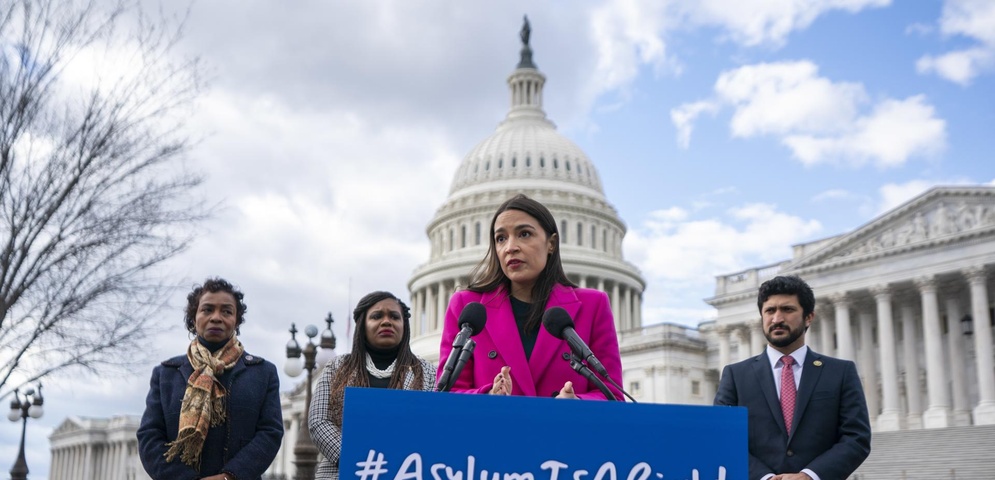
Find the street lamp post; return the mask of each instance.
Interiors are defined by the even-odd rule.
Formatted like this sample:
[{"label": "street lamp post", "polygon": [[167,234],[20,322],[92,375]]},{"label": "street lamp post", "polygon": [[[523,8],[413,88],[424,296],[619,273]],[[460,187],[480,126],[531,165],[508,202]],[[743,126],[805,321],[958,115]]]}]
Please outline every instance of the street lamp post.
[{"label": "street lamp post", "polygon": [[[303,418],[301,422],[294,450],[296,471],[295,480],[314,480],[318,451],[311,438],[307,419],[312,397],[312,384],[313,372],[317,366],[316,357],[318,353],[318,347],[312,341],[318,334],[318,328],[310,324],[306,327],[304,332],[308,338],[307,343],[302,349],[296,340],[297,327],[293,323],[290,328],[291,338],[286,347],[287,359],[285,366],[285,373],[292,377],[299,376],[303,369],[307,371],[305,405]],[[326,319],[328,327],[320,340],[320,348],[325,349],[335,349],[335,338],[331,330],[332,316],[330,312]],[[303,356],[303,366],[299,359]]]},{"label": "street lamp post", "polygon": [[22,419],[22,432],[18,457],[10,472],[11,480],[26,480],[29,472],[25,457],[25,439],[27,419],[29,416],[36,419],[41,417],[44,414],[42,405],[44,401],[41,391],[42,386],[39,382],[37,394],[33,388],[29,387],[24,391],[23,399],[18,390],[15,390],[14,397],[10,405],[11,409],[8,414],[8,418],[12,423]]}]

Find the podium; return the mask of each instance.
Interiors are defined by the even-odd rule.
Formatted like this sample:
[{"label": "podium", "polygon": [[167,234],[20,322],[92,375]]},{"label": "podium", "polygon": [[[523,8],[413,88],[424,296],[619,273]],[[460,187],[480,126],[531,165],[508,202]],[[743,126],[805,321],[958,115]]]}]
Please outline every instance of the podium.
[{"label": "podium", "polygon": [[650,404],[408,391],[364,388],[346,388],[343,421],[343,443],[340,460],[340,480],[746,480],[748,476],[747,411],[742,407],[722,407]]}]

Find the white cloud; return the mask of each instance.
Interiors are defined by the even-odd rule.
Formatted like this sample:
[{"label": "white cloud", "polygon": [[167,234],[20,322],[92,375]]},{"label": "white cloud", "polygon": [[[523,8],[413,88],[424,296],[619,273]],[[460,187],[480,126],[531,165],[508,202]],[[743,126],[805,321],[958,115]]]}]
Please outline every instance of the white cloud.
[{"label": "white cloud", "polygon": [[669,315],[678,315],[680,310],[689,308],[697,315],[692,317],[666,317],[654,319],[648,316],[646,321],[666,321],[695,325],[703,318],[696,313],[705,311],[686,306],[695,304],[696,299],[682,298],[695,292],[708,291],[714,287],[714,276],[736,271],[752,265],[763,265],[790,258],[792,245],[811,238],[823,230],[820,222],[787,214],[768,204],[748,204],[729,209],[719,216],[695,218],[679,206],[653,212],[627,234],[625,244],[626,256],[638,266],[654,290],[668,292],[663,305],[652,305],[649,312],[658,310]]},{"label": "white cloud", "polygon": [[890,5],[890,0],[746,0],[732,2],[725,0],[699,0],[684,2],[675,2],[675,9],[680,17],[696,25],[705,26],[717,26],[724,29],[732,41],[747,46],[766,44],[778,46],[784,43],[788,35],[795,31],[805,29],[820,15],[839,10],[855,13],[868,8],[877,8]]},{"label": "white cloud", "polygon": [[818,67],[810,61],[790,62],[768,63],[745,66],[721,73],[715,85],[715,93],[722,102],[736,106],[731,127],[734,136],[746,138],[763,134],[783,134],[791,132],[834,132],[844,128],[856,115],[859,104],[867,100],[862,85],[850,83],[834,83],[823,77],[818,76]]},{"label": "white cloud", "polygon": [[789,135],[782,140],[803,164],[810,165],[831,162],[843,162],[858,166],[870,161],[880,168],[898,167],[914,156],[929,156],[940,152],[946,143],[946,122],[936,117],[934,108],[925,102],[925,98],[921,95],[902,100],[885,100],[878,104],[870,114],[853,120],[851,131],[835,136]]},{"label": "white cloud", "polygon": [[704,101],[700,101],[681,105],[681,106],[671,110],[671,119],[677,130],[677,142],[680,147],[686,149],[689,147],[694,120],[702,113],[713,113],[717,111],[719,107],[712,102]]},{"label": "white cloud", "polygon": [[964,36],[977,42],[976,46],[939,55],[923,55],[916,63],[917,71],[924,74],[934,73],[950,81],[966,86],[977,76],[995,69],[995,2],[988,0],[946,0],[939,23],[941,32],[947,36]]},{"label": "white cloud", "polygon": [[596,50],[596,65],[593,73],[590,94],[595,96],[601,93],[626,87],[638,74],[640,67],[647,64],[652,65],[659,69],[664,67],[667,61],[665,43],[661,37],[666,26],[665,3],[660,1],[615,0],[592,10],[590,14],[590,26],[592,38],[592,44]]},{"label": "white cloud", "polygon": [[868,96],[860,84],[832,81],[819,75],[817,65],[804,61],[768,63],[744,66],[722,73],[715,83],[715,99],[682,105],[671,112],[673,118],[681,119],[683,123],[675,123],[681,131],[690,134],[692,116],[682,114],[698,103],[716,102],[733,107],[730,129],[734,137],[749,138],[764,135],[777,136],[802,164],[838,163],[859,166],[870,163],[882,168],[901,166],[911,158],[934,155],[943,149],[946,143],[946,122],[936,116],[935,108],[921,95],[899,100],[885,98],[874,104],[869,112],[865,112]]},{"label": "white cloud", "polygon": [[969,85],[979,73],[992,65],[995,58],[995,50],[984,48],[972,48],[963,50],[955,51],[936,56],[926,55],[917,60],[916,68],[919,73],[934,73],[952,82],[965,86]]},{"label": "white cloud", "polygon": [[[958,178],[938,179],[925,180],[927,179],[913,180],[903,183],[890,183],[883,185],[878,189],[880,197],[875,214],[879,215],[895,208],[901,205],[932,188],[938,186],[963,185],[976,185],[976,182],[968,178],[956,177]],[[989,185],[995,185],[994,179]]]},{"label": "white cloud", "polygon": [[[721,37],[750,48],[762,45],[781,46],[792,32],[805,29],[821,15],[837,11],[855,13],[870,8],[890,6],[891,0],[743,0],[732,2],[725,0],[702,0],[669,2],[662,0],[612,0],[591,10],[589,19],[593,45],[597,52],[594,72],[586,88],[585,96],[592,99],[605,92],[618,91],[627,98],[629,86],[643,65],[650,65],[658,73],[665,72],[679,75],[684,68],[681,59],[667,53],[665,38],[668,33],[681,29],[691,30],[702,27],[719,27]],[[679,127],[679,144],[684,131]]]},{"label": "white cloud", "polygon": [[934,181],[920,180],[914,180],[900,184],[890,183],[879,188],[880,197],[881,197],[878,209],[878,215],[891,210],[908,201],[940,183]]},{"label": "white cloud", "polygon": [[811,199],[815,202],[819,202],[837,200],[843,200],[853,198],[854,194],[846,190],[840,189],[831,189],[819,193]]}]

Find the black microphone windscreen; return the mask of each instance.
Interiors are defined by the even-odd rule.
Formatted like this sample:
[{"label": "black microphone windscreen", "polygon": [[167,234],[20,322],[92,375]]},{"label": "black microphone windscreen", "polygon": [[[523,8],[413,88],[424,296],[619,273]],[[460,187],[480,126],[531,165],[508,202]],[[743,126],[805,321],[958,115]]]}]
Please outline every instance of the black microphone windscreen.
[{"label": "black microphone windscreen", "polygon": [[464,307],[459,316],[458,325],[461,329],[466,323],[472,328],[472,336],[479,334],[483,329],[487,319],[486,309],[480,302],[470,302]]},{"label": "black microphone windscreen", "polygon": [[563,331],[568,327],[574,328],[574,323],[568,312],[561,307],[552,307],[544,313],[542,321],[545,328],[550,334],[557,338],[563,339]]}]

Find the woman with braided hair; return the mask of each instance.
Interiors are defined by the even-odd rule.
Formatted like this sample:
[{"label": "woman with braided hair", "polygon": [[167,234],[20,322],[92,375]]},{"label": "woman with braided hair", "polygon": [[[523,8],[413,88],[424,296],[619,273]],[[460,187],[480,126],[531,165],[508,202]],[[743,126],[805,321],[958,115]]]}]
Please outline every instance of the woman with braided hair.
[{"label": "woman with braided hair", "polygon": [[155,480],[258,480],[273,461],[279,449],[284,434],[279,394],[279,382],[275,366],[262,358],[246,353],[237,337],[247,309],[240,291],[223,279],[213,278],[196,287],[189,295],[185,321],[187,330],[196,335],[185,354],[165,361],[153,370],[146,408],[137,432],[140,458],[147,473]]},{"label": "woman with braided hair", "polygon": [[410,310],[402,301],[389,292],[377,291],[364,296],[358,303],[353,313],[355,324],[352,351],[328,363],[323,370],[310,406],[308,421],[311,437],[323,456],[314,476],[318,480],[333,480],[338,478],[344,393],[345,387],[365,387],[432,391],[437,368],[413,354],[410,348]]}]

